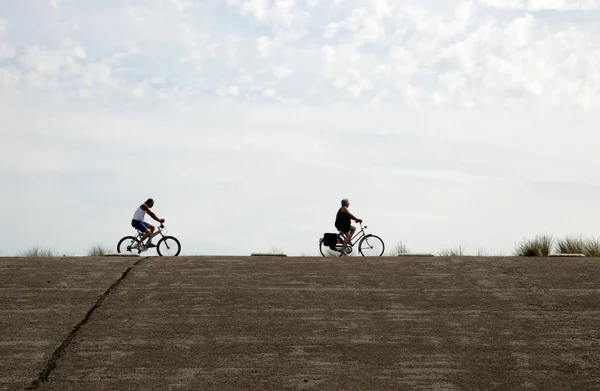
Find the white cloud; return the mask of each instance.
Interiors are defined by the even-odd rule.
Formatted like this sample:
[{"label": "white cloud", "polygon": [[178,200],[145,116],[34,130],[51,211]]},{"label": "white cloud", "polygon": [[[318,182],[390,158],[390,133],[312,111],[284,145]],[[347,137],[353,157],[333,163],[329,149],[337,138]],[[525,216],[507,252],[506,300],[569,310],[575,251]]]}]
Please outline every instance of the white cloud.
[{"label": "white cloud", "polygon": [[82,73],[84,75],[82,76],[83,82],[86,86],[92,88],[98,85],[106,85],[112,87],[116,87],[118,83],[116,79],[113,77],[111,68],[109,66],[102,64],[97,64],[94,63],[86,65]]},{"label": "white cloud", "polygon": [[0,85],[1,85],[7,88],[11,88],[11,89],[15,87],[19,84],[21,77],[19,73],[13,70],[9,69],[4,69],[0,68]]},{"label": "white cloud", "polygon": [[6,29],[8,25],[8,21],[5,19],[1,19],[0,17],[0,38],[1,38],[6,30]]},{"label": "white cloud", "polygon": [[56,11],[57,11],[60,9],[61,3],[63,3],[67,1],[65,0],[48,0],[51,7]]},{"label": "white cloud", "polygon": [[260,21],[265,20],[269,11],[269,0],[250,0],[248,1],[239,1],[241,2],[234,1],[230,1],[230,3],[239,4],[243,13],[245,14],[249,13],[250,14]]},{"label": "white cloud", "polygon": [[268,37],[264,36],[260,36],[256,41],[256,43],[259,53],[264,57],[269,57],[270,53],[271,41]]},{"label": "white cloud", "polygon": [[140,7],[131,6],[127,6],[129,7],[126,7],[126,12],[129,18],[130,18],[134,21],[138,22],[142,22],[146,20],[146,19],[142,14],[140,11]]},{"label": "white cloud", "polygon": [[340,31],[347,30],[353,33],[353,42],[359,46],[368,43],[378,43],[385,35],[385,24],[382,23],[382,17],[388,12],[378,13],[377,8],[356,8],[350,15],[340,22],[335,22],[331,23],[325,28],[324,38],[334,38]]},{"label": "white cloud", "polygon": [[598,9],[600,4],[598,0],[479,0],[479,2],[490,7],[511,9],[518,10],[528,10],[532,11],[549,10],[558,10],[562,11],[573,10],[591,10]]},{"label": "white cloud", "polygon": [[[104,43],[113,49],[102,58],[97,57],[92,42],[75,42],[72,37],[87,36],[86,25],[70,21],[60,21],[63,26],[80,26],[64,28],[57,47],[32,43],[18,48],[8,42],[3,42],[0,51],[5,58],[14,54],[31,74],[18,80],[36,80],[40,87],[50,76],[62,78],[82,70],[88,61],[110,66],[115,89],[126,83],[131,90],[139,80],[162,74],[185,83],[193,90],[204,88],[215,90],[231,83],[268,85],[267,75],[278,78],[290,99],[319,99],[330,93],[341,93],[351,99],[361,98],[371,100],[386,89],[386,100],[397,100],[410,105],[416,104],[415,91],[422,91],[418,99],[422,104],[436,93],[446,96],[445,104],[458,106],[496,104],[511,106],[514,99],[537,99],[540,104],[550,107],[561,104],[573,104],[592,109],[600,104],[595,99],[597,86],[584,79],[594,80],[600,55],[596,49],[600,39],[588,25],[559,24],[554,19],[551,24],[538,14],[496,14],[493,8],[483,7],[472,1],[458,1],[439,10],[412,2],[402,4],[381,0],[373,1],[369,7],[350,1],[336,5],[326,2],[305,3],[300,1],[246,2],[232,0],[223,11],[247,15],[249,23],[267,23],[253,35],[244,35],[243,31],[208,29],[206,23],[197,23],[198,18],[208,18],[209,6],[187,1],[175,1],[134,8],[136,17],[120,24],[112,23],[121,34]],[[303,76],[304,90],[286,88],[296,82],[280,64]],[[24,57],[45,56],[41,61],[27,61],[19,55],[22,50]],[[588,63],[578,60],[585,56],[589,59]],[[257,88],[255,97],[264,96]],[[242,68],[246,77],[238,76]],[[60,68],[59,76],[51,74]],[[157,94],[144,94],[149,99]]]},{"label": "white cloud", "polygon": [[242,70],[239,70],[238,75],[235,79],[236,83],[243,84],[248,84],[253,82],[254,80],[254,75],[244,69],[240,69]]},{"label": "white cloud", "polygon": [[270,87],[263,89],[263,96],[264,96],[271,99],[281,99],[281,97],[278,93],[276,89],[271,87]]},{"label": "white cloud", "polygon": [[180,13],[184,12],[185,10],[194,6],[194,1],[190,0],[170,0],[171,2],[177,9]]},{"label": "white cloud", "polygon": [[103,93],[97,88],[107,88],[114,89],[118,87],[118,80],[113,74],[111,67],[107,64],[86,61],[87,56],[85,48],[79,44],[72,44],[68,46],[64,46],[57,49],[48,49],[35,45],[29,45],[23,48],[22,53],[17,56],[17,61],[20,66],[20,74],[23,76],[16,79],[21,80],[26,80],[34,87],[59,92],[57,90],[71,88],[81,94],[81,87],[89,94],[91,89],[96,89],[96,92]]},{"label": "white cloud", "polygon": [[219,88],[217,91],[218,95],[222,96],[223,97],[234,97],[238,96],[240,92],[240,88],[236,85],[232,85],[232,86],[225,87],[223,88]]},{"label": "white cloud", "polygon": [[164,85],[166,82],[166,78],[164,77],[159,76],[155,76],[150,79],[150,81],[151,83],[157,85]]},{"label": "white cloud", "polygon": [[0,43],[0,62],[5,59],[8,59],[13,58],[16,52],[14,48],[13,47],[9,45],[4,43]]},{"label": "white cloud", "polygon": [[279,79],[284,79],[288,77],[292,74],[293,74],[293,69],[287,67],[283,65],[275,68],[274,73],[275,76]]},{"label": "white cloud", "polygon": [[191,50],[181,57],[181,62],[186,65],[188,64],[191,65],[196,72],[201,73],[203,70],[205,61],[211,56],[211,52],[204,52],[198,49]]},{"label": "white cloud", "polygon": [[309,12],[301,7],[301,2],[294,0],[228,0],[229,5],[239,7],[243,15],[251,16],[259,22],[270,22],[275,28],[300,28],[308,22],[309,16]]},{"label": "white cloud", "polygon": [[133,95],[138,98],[142,98],[146,95],[146,91],[148,87],[146,82],[142,82],[135,86],[132,91]]},{"label": "white cloud", "polygon": [[24,53],[19,56],[18,60],[24,71],[29,72],[33,72],[39,75],[46,75],[51,78],[58,76],[65,65],[67,58],[63,57],[63,52],[52,50],[47,50],[37,45],[32,45],[24,48]]}]

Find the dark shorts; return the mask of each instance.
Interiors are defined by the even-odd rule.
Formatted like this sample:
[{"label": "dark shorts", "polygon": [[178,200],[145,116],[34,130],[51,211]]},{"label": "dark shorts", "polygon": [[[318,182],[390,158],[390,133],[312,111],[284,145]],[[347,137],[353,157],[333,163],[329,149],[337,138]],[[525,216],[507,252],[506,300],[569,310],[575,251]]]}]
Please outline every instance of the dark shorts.
[{"label": "dark shorts", "polygon": [[132,220],[131,225],[138,230],[145,233],[148,228],[148,223],[142,221],[136,220]]},{"label": "dark shorts", "polygon": [[341,226],[336,226],[337,229],[341,232],[346,233],[350,232],[351,228],[349,224],[348,226],[344,226],[340,227]]}]

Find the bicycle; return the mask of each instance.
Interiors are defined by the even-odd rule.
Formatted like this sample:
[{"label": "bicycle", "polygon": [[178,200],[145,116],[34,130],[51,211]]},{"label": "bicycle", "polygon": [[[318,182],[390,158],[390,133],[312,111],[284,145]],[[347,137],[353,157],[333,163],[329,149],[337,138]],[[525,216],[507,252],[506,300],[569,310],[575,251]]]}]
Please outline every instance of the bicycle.
[{"label": "bicycle", "polygon": [[[347,245],[345,251],[345,255],[350,255],[353,251],[353,247],[357,242],[358,244],[359,253],[363,256],[382,256],[385,249],[384,241],[378,236],[371,234],[366,234],[364,230],[369,227],[367,225],[363,227],[361,222],[360,227]],[[326,245],[324,242],[324,237],[320,238],[319,245],[320,252],[324,257],[332,251],[341,253],[345,236],[344,232],[338,231],[336,239],[336,243],[331,245]]]},{"label": "bicycle", "polygon": [[[163,234],[163,231],[167,231],[162,223],[155,232],[149,238],[151,239],[160,234],[161,238],[156,245],[156,248],[159,256],[178,256],[180,252],[181,248],[180,242],[174,236],[167,236]],[[122,253],[135,251],[139,254],[146,251],[151,248],[140,242],[140,239],[144,233],[136,229],[137,235],[135,236],[125,236],[117,243],[117,252]]]}]

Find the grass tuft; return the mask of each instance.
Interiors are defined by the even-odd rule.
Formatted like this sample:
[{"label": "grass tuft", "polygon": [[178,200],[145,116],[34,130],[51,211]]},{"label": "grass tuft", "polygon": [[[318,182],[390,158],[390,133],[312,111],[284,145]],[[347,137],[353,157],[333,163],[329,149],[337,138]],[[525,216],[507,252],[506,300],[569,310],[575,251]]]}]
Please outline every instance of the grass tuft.
[{"label": "grass tuft", "polygon": [[586,239],[582,238],[570,237],[566,237],[565,239],[557,240],[556,249],[559,254],[583,254],[588,257],[600,257],[600,240],[596,238]]},{"label": "grass tuft", "polygon": [[390,250],[389,256],[397,256],[403,254],[407,254],[409,251],[407,247],[404,243],[400,242],[398,242],[391,251]]},{"label": "grass tuft", "polygon": [[58,256],[58,255],[55,250],[51,249],[47,249],[41,248],[37,246],[26,250],[19,252],[19,256],[24,257],[54,257]]},{"label": "grass tuft", "polygon": [[100,245],[96,245],[87,251],[87,256],[92,257],[100,257],[105,256],[111,252],[111,250],[107,247]]},{"label": "grass tuft", "polygon": [[465,254],[464,250],[466,250],[460,244],[459,246],[453,249],[447,249],[443,250],[438,254],[441,256],[447,256],[445,257],[452,256],[464,256]]},{"label": "grass tuft", "polygon": [[586,240],[584,248],[584,253],[586,256],[593,257],[600,257],[600,240],[596,238],[592,238],[587,240]]},{"label": "grass tuft", "polygon": [[270,254],[284,254],[283,250],[279,248],[276,246],[272,246],[270,252]]},{"label": "grass tuft", "polygon": [[538,257],[543,257],[548,256],[551,252],[553,245],[553,237],[550,235],[537,235],[534,239],[524,240],[518,245],[515,252],[517,256]]},{"label": "grass tuft", "polygon": [[583,238],[567,237],[564,239],[558,239],[556,242],[556,249],[559,254],[585,254],[586,250],[586,242]]}]

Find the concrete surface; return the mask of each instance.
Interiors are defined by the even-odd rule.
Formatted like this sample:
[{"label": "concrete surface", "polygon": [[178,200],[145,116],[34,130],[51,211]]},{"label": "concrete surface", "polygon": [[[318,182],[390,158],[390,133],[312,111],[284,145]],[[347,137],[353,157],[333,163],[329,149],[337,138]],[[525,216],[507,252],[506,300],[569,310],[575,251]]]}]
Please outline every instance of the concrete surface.
[{"label": "concrete surface", "polygon": [[600,390],[600,260],[587,258],[530,258],[425,257],[377,258],[238,257],[53,258],[47,259],[0,258],[0,389],[83,390]]},{"label": "concrete surface", "polygon": [[56,257],[54,258],[0,258],[0,338],[0,389],[12,390],[23,389],[36,379],[44,368],[54,352],[94,305],[98,299],[127,269],[132,261],[115,258],[76,258]]}]

